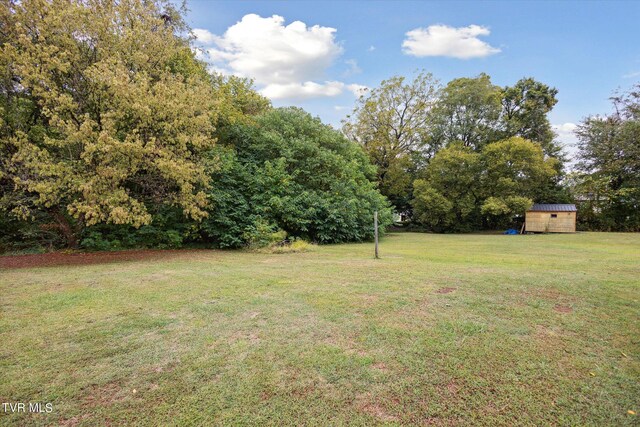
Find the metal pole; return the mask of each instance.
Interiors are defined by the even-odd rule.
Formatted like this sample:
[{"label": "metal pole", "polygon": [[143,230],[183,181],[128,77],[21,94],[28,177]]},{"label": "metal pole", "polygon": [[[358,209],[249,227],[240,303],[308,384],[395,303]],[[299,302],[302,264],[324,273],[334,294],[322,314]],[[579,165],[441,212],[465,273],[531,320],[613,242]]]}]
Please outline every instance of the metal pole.
[{"label": "metal pole", "polygon": [[377,259],[379,258],[378,247],[378,213],[376,210],[374,213],[374,229],[375,249],[375,258]]}]

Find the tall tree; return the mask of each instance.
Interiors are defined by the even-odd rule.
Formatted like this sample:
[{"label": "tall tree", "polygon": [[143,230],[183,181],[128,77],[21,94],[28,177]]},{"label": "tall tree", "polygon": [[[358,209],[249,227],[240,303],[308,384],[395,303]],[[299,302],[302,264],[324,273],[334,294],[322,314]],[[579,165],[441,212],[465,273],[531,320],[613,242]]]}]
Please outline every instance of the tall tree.
[{"label": "tall tree", "polygon": [[442,91],[433,115],[433,132],[432,137],[437,146],[456,141],[460,141],[466,146],[478,150],[488,143],[495,141],[498,137],[498,121],[501,109],[501,87],[492,84],[489,76],[483,73],[474,78],[460,78],[450,81]]},{"label": "tall tree", "polygon": [[86,0],[55,1],[24,0],[1,2],[0,13],[2,17],[0,56],[0,103],[3,119],[0,125],[0,207],[22,218],[32,217],[36,212],[47,212],[65,234],[70,245],[76,245],[78,233],[84,226],[103,223],[142,225],[152,221],[148,206],[166,204],[178,206],[188,217],[199,219],[206,215],[207,200],[204,190],[210,185],[201,154],[212,147],[216,105],[208,75],[190,50],[188,30],[178,10],[169,2],[137,0],[120,1]]},{"label": "tall tree", "polygon": [[517,136],[540,143],[546,154],[557,157],[559,153],[559,147],[553,141],[555,136],[548,118],[548,114],[553,108],[557,102],[557,89],[548,86],[531,78],[523,78],[513,86],[504,88],[502,92],[502,118],[503,138]]},{"label": "tall tree", "polygon": [[350,139],[359,143],[364,149],[370,160],[377,168],[377,179],[380,190],[394,205],[399,212],[408,209],[415,172],[421,158],[429,158],[433,156],[438,147],[432,146],[429,139],[430,113],[437,99],[439,86],[431,74],[422,72],[412,82],[406,82],[404,77],[396,76],[382,82],[380,86],[359,99],[352,115],[348,116],[344,123],[343,131]]},{"label": "tall tree", "polygon": [[544,156],[540,144],[517,137],[487,144],[479,153],[459,142],[453,143],[438,152],[429,165],[422,179],[416,181],[413,200],[414,218],[434,231],[469,231],[486,227],[493,228],[506,226],[515,215],[521,215],[533,202],[538,200],[539,190],[558,173],[555,168],[556,159]]},{"label": "tall tree", "polygon": [[481,195],[480,181],[481,171],[480,155],[458,141],[439,151],[431,161],[422,179],[415,180],[414,189],[414,197],[412,204],[416,221],[427,226],[434,231],[471,231],[478,226],[479,199]]},{"label": "tall tree", "polygon": [[558,160],[552,157],[546,157],[540,144],[518,137],[514,137],[489,144],[483,149],[482,156],[483,169],[482,184],[485,199],[480,209],[488,221],[488,226],[492,227],[501,226],[507,223],[514,215],[521,214],[539,199],[540,189],[558,173],[556,166]]},{"label": "tall tree", "polygon": [[612,98],[614,113],[604,117],[596,116],[589,117],[583,121],[576,131],[579,141],[579,168],[582,173],[577,190],[582,196],[592,202],[600,217],[599,223],[603,229],[636,231],[640,230],[640,83],[626,93]]}]

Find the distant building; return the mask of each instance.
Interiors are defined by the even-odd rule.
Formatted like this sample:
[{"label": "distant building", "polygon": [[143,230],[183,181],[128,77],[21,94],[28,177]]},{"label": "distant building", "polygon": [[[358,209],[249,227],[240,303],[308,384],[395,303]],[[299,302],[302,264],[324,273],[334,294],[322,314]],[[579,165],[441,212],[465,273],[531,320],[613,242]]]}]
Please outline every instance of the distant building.
[{"label": "distant building", "polygon": [[525,231],[530,232],[543,232],[566,233],[572,233],[576,231],[576,224],[577,210],[575,204],[535,204],[526,212],[525,221]]}]

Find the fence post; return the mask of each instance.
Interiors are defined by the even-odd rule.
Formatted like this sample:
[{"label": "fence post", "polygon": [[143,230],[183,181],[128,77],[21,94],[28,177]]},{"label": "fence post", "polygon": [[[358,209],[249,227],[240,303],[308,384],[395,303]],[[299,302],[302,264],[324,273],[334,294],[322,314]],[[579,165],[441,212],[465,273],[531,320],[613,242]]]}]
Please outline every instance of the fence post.
[{"label": "fence post", "polygon": [[375,249],[375,258],[377,259],[379,258],[378,247],[378,213],[376,210],[374,213],[374,229]]}]

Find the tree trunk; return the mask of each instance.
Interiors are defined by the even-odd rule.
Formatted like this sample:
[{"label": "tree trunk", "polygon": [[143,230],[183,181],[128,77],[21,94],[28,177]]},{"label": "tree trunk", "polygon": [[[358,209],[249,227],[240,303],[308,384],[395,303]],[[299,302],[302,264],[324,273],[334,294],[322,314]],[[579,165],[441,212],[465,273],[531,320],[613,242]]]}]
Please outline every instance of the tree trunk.
[{"label": "tree trunk", "polygon": [[67,242],[67,246],[72,249],[77,249],[79,246],[78,237],[80,227],[77,223],[75,228],[60,208],[55,208],[51,213],[58,226],[59,229]]}]

